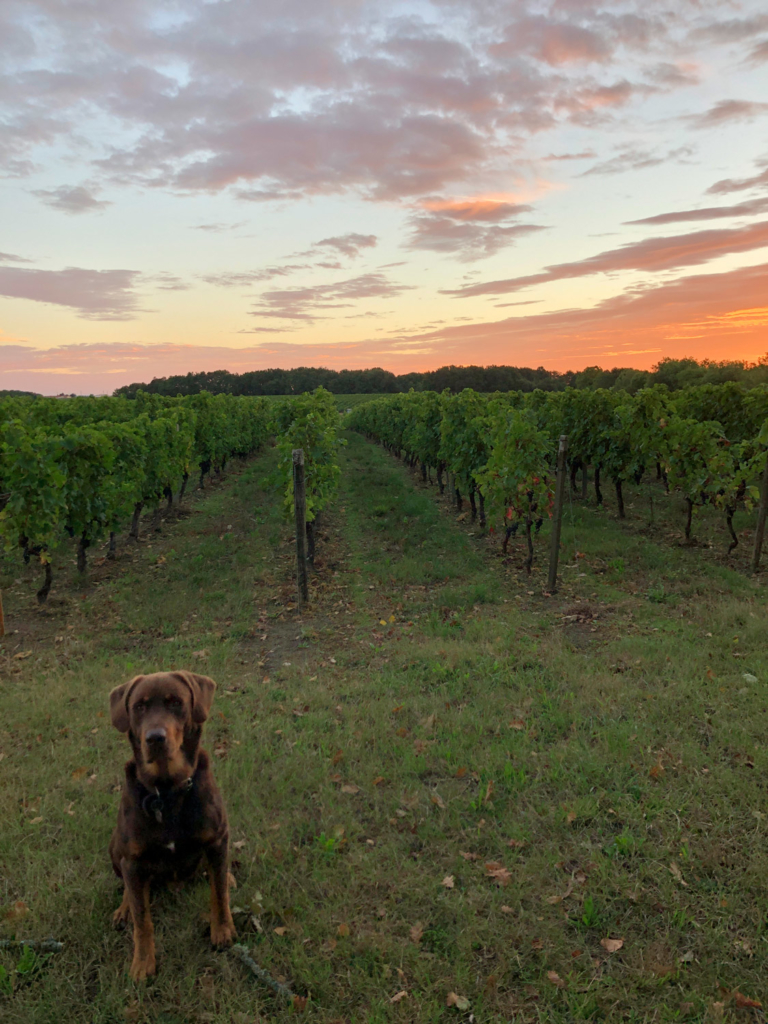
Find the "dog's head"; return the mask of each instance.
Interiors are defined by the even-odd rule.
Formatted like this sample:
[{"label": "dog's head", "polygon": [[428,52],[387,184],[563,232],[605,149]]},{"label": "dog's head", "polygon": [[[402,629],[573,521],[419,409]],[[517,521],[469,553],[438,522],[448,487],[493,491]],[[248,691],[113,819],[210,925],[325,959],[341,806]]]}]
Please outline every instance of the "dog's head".
[{"label": "dog's head", "polygon": [[132,680],[113,689],[110,694],[111,723],[120,731],[129,733],[141,775],[153,782],[183,782],[194,767],[200,730],[210,711],[216,684],[211,678],[184,671],[137,676]]}]

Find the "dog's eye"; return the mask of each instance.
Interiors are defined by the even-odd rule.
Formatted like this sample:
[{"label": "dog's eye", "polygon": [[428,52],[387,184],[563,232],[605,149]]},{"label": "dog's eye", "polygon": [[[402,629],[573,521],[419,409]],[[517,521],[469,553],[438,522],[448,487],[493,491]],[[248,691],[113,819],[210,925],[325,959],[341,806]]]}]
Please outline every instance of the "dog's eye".
[{"label": "dog's eye", "polygon": [[165,700],[165,705],[171,707],[181,707],[182,701],[178,697],[174,696],[168,696]]},{"label": "dog's eye", "polygon": [[146,709],[146,704],[143,702],[137,702],[134,706],[134,710],[139,714],[143,713]]}]

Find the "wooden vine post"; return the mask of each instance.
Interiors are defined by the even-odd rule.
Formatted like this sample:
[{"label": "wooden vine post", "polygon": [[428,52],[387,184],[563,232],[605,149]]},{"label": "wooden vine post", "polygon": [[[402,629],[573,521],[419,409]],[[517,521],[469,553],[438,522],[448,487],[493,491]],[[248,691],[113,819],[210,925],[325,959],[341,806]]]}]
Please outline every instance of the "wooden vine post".
[{"label": "wooden vine post", "polygon": [[565,487],[566,471],[566,456],[568,445],[568,435],[560,435],[557,457],[557,469],[552,527],[548,587],[549,593],[555,593],[556,589],[563,503]]},{"label": "wooden vine post", "polygon": [[304,453],[302,449],[294,449],[292,452],[293,470],[294,500],[296,537],[298,607],[300,612],[309,599],[306,554],[306,499]]},{"label": "wooden vine post", "polygon": [[753,574],[758,571],[765,530],[766,516],[768,512],[768,456],[767,454],[765,467],[763,473],[757,519],[751,568]]}]

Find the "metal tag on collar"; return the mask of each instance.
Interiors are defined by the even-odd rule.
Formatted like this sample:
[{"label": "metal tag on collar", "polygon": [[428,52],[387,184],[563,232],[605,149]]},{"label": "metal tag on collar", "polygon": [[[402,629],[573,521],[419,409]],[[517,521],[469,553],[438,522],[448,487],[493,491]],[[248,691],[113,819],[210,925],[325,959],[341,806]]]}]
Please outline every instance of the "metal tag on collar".
[{"label": "metal tag on collar", "polygon": [[142,809],[148,816],[153,817],[158,823],[162,823],[163,800],[160,794],[159,789],[155,788],[155,795],[147,794],[141,802]]}]

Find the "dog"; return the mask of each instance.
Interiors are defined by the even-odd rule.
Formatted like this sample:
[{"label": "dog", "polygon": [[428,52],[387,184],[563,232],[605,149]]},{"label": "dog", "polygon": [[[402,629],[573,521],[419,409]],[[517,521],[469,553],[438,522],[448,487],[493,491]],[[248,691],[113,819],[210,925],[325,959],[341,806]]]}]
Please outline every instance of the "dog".
[{"label": "dog", "polygon": [[190,877],[205,854],[211,886],[210,931],[213,946],[228,947],[237,936],[229,905],[228,876],[228,822],[223,800],[214,780],[207,753],[200,746],[202,727],[210,712],[216,685],[210,678],[185,671],[140,675],[110,691],[111,722],[121,733],[127,733],[134,755],[126,764],[118,820],[109,847],[113,868],[124,884],[123,900],[113,919],[117,928],[133,920],[134,948],[130,977],[140,982],[156,973],[154,930],[150,915],[150,884],[155,881],[175,881]]}]

